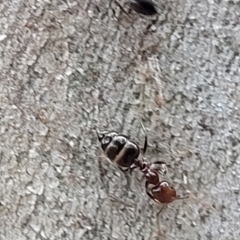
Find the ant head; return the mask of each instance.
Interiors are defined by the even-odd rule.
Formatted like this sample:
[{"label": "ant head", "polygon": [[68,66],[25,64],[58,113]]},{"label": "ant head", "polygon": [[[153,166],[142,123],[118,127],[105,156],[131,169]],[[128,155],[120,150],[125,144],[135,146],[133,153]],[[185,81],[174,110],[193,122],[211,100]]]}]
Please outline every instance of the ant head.
[{"label": "ant head", "polygon": [[170,203],[177,199],[176,191],[174,187],[169,185],[169,183],[165,181],[162,181],[160,184],[160,189],[162,197],[161,198],[161,202],[164,203]]},{"label": "ant head", "polygon": [[98,138],[98,139],[101,143],[101,141],[105,136],[107,133],[106,131],[100,132],[97,130],[96,131]]}]

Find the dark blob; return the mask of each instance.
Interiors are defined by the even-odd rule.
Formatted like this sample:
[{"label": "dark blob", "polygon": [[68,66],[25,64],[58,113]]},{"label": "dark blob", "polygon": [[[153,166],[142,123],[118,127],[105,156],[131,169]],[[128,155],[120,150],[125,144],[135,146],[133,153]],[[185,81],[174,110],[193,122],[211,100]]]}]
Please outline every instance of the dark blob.
[{"label": "dark blob", "polygon": [[117,135],[119,136],[116,136],[112,139],[111,144],[107,150],[106,155],[107,153],[108,158],[112,161],[114,161],[115,160],[117,156],[123,148],[127,141],[127,138],[126,137],[122,135]]},{"label": "dark blob", "polygon": [[122,167],[129,167],[133,164],[135,159],[139,156],[140,152],[138,146],[131,142],[127,142],[129,143],[125,145],[124,153],[122,157],[118,160],[117,164]]},{"label": "dark blob", "polygon": [[137,12],[137,13],[150,16],[153,15],[157,14],[157,11],[154,3],[150,0],[135,0],[135,2],[130,2],[130,8]]}]

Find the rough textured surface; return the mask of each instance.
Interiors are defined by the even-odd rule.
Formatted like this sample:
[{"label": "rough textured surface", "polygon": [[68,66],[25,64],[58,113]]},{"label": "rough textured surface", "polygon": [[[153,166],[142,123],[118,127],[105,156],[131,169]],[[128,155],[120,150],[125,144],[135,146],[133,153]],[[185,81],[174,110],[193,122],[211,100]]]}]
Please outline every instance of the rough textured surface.
[{"label": "rough textured surface", "polygon": [[[31,239],[147,239],[225,239],[240,239],[240,200],[239,189],[240,167],[240,111],[239,86],[240,48],[240,0],[204,1],[190,0],[167,0],[158,2],[159,20],[146,31],[151,19],[132,13],[130,20],[112,0],[112,10],[108,8],[110,1],[96,0],[68,0],[62,1],[8,0],[0,3],[0,103],[0,190],[0,239],[18,240]],[[173,203],[157,218],[160,207],[148,198],[144,191],[144,179],[137,173],[127,181],[126,177],[104,159],[95,135],[95,128],[116,130],[129,135],[143,145],[143,133],[141,129],[139,119],[143,121],[148,133],[150,145],[146,157],[151,161],[159,159],[166,160],[170,165],[168,177],[181,195],[190,194],[189,199]]]}]

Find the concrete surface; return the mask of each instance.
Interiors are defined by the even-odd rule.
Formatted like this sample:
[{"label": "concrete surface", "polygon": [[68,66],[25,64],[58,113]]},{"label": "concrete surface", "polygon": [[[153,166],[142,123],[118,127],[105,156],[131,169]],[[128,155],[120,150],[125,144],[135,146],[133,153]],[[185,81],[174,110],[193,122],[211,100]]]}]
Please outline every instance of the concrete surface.
[{"label": "concrete surface", "polygon": [[[113,1],[112,6],[116,13],[108,8],[109,1],[98,0],[68,0],[62,1],[8,0],[0,3],[0,103],[0,177],[0,240],[49,239],[140,239],[190,239],[240,239],[240,200],[239,189],[240,167],[240,111],[239,59],[240,47],[240,1],[236,0],[163,0],[158,2],[159,21],[145,31],[152,19],[132,14],[130,19],[120,11],[118,6]],[[158,217],[159,206],[147,197],[144,191],[144,180],[139,172],[128,178],[104,158],[95,135],[94,128],[115,130],[129,135],[140,144],[143,144],[143,133],[141,129],[139,119],[143,122],[147,130],[150,144],[146,157],[151,161],[159,159],[167,161],[170,167],[167,178],[175,187],[181,196],[191,193],[189,199],[174,202]]]}]

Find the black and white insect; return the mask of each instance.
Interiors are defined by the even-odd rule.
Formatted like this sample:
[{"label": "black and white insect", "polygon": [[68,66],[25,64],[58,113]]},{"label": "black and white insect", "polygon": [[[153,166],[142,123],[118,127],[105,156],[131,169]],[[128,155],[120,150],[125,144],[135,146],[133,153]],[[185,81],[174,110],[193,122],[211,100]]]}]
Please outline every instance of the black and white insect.
[{"label": "black and white insect", "polygon": [[136,159],[139,157],[140,153],[140,149],[138,145],[132,141],[130,141],[128,137],[124,135],[119,134],[116,132],[109,132],[105,131],[103,132],[99,132],[97,131],[98,140],[100,141],[102,150],[103,150],[108,159],[112,162],[118,165],[122,170],[129,169]]},{"label": "black and white insect", "polygon": [[[140,162],[146,162],[140,159],[141,152],[143,157],[147,149],[148,141],[146,133],[145,138],[144,145],[142,148],[128,137],[124,135],[118,133],[114,131],[106,131],[102,132],[96,131],[97,133],[98,139],[101,144],[101,147],[104,152],[106,156],[111,162],[116,164],[119,168],[125,172],[129,170],[132,172],[132,170],[138,167]],[[157,161],[153,163],[148,163],[149,167],[156,168],[156,165],[161,165],[161,168],[158,169],[161,174],[166,174],[166,163],[162,161]],[[146,131],[142,125],[144,132]]]}]

